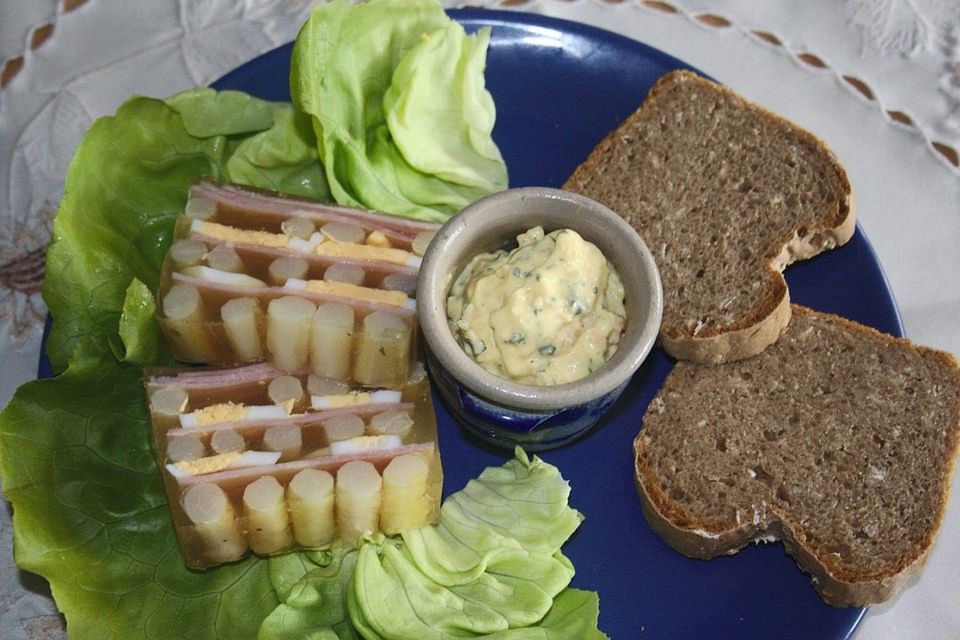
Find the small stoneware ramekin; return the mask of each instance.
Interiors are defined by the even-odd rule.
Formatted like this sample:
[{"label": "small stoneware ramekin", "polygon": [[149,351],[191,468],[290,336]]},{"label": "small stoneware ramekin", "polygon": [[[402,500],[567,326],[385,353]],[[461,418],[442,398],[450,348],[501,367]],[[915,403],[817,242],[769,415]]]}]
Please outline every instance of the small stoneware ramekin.
[{"label": "small stoneware ramekin", "polygon": [[[663,307],[659,272],[650,251],[635,230],[617,214],[593,200],[572,192],[542,187],[511,189],[486,197],[463,209],[442,226],[424,255],[419,272],[417,298],[419,319],[427,345],[427,359],[431,375],[451,413],[465,428],[491,443],[507,447],[518,445],[533,451],[557,447],[576,439],[593,426],[616,401],[653,346],[659,330]],[[504,248],[516,248],[516,235],[538,225],[546,232],[564,228],[572,229],[597,246],[617,269],[625,289],[626,326],[616,353],[599,369],[578,381],[552,386],[535,386],[508,381],[483,369],[462,350],[448,324],[446,302],[450,286],[469,260],[477,254]]]}]

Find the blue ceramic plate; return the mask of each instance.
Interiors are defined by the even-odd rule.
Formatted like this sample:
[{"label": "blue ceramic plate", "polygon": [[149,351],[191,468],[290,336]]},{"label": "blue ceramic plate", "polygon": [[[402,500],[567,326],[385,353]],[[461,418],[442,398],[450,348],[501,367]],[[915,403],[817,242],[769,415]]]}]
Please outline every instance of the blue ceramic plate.
[{"label": "blue ceramic plate", "polygon": [[[865,609],[835,609],[824,604],[780,544],[752,546],[735,555],[706,562],[687,559],[666,546],[646,525],[633,484],[632,445],[644,410],[673,365],[661,351],[653,351],[609,416],[585,437],[568,446],[541,455],[547,461],[558,466],[572,486],[571,504],[587,518],[564,549],[578,570],[572,585],[600,592],[600,626],[613,640],[656,639],[850,639]],[[494,136],[508,164],[512,186],[559,186],[600,140],[637,107],[657,78],[671,70],[691,66],[637,41],[584,25],[530,14],[481,10],[457,10],[450,13],[470,30],[489,25],[493,30],[486,77],[498,109]],[[840,248],[786,270],[792,300],[819,310],[835,313],[899,336],[903,332],[893,297],[870,244],[858,228],[851,242]],[[460,429],[435,395],[447,494],[458,489],[488,466],[502,464],[509,454],[474,439]],[[218,81],[215,88],[241,90],[267,99],[288,100],[290,44],[256,58]],[[40,377],[51,376],[49,362],[42,356]]]},{"label": "blue ceramic plate", "polygon": [[[559,467],[572,486],[571,502],[587,519],[565,549],[578,571],[573,586],[600,592],[600,627],[615,640],[670,638],[743,638],[848,639],[865,611],[861,609],[835,609],[824,604],[780,544],[752,546],[733,556],[706,562],[687,559],[669,548],[649,529],[643,517],[633,483],[631,445],[644,410],[673,364],[661,353],[655,352],[636,376],[608,418],[583,439],[541,457]],[[493,27],[486,78],[497,105],[497,123],[494,135],[507,162],[512,186],[559,186],[596,144],[638,106],[655,80],[668,71],[689,65],[638,42],[584,25],[518,13],[462,9],[451,14],[469,28]],[[846,246],[788,269],[787,278],[793,300],[816,309],[836,313],[897,335],[903,334],[896,307],[875,256],[860,230]],[[436,397],[447,493],[457,490],[488,465],[500,465],[509,455],[472,439],[459,429]],[[270,99],[288,99],[288,71],[291,48],[286,46],[256,59],[221,79],[215,87],[241,90]]]}]

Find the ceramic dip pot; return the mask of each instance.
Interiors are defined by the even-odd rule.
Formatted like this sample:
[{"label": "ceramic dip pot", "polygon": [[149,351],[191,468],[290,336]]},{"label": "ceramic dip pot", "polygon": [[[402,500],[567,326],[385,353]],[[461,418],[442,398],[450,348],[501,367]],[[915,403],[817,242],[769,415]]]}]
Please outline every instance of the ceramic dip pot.
[{"label": "ceramic dip pot", "polygon": [[[532,187],[503,191],[480,200],[462,210],[442,226],[423,257],[418,279],[417,300],[419,319],[427,345],[427,360],[433,380],[454,417],[467,429],[491,443],[507,447],[520,445],[529,450],[541,450],[564,445],[585,433],[612,406],[649,353],[657,337],[663,309],[662,292],[658,269],[648,248],[634,229],[621,217],[604,206],[581,195],[552,188]],[[624,286],[626,321],[617,352],[595,371],[573,382],[543,386],[519,383],[494,375],[475,362],[461,347],[449,325],[446,301],[453,282],[474,255],[516,247],[516,236],[537,225],[547,233],[559,229],[572,229],[597,247],[618,272]]]}]

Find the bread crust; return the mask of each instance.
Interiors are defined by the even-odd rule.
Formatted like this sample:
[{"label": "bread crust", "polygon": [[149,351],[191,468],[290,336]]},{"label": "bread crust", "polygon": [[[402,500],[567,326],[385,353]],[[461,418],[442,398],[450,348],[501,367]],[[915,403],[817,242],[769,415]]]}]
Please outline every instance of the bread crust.
[{"label": "bread crust", "polygon": [[[660,342],[668,353],[676,359],[715,364],[739,360],[758,354],[777,340],[790,321],[790,301],[788,288],[781,272],[791,263],[809,258],[847,242],[855,231],[855,202],[847,173],[825,142],[807,130],[721,86],[688,71],[681,70],[665,74],[651,89],[644,103],[617,128],[606,136],[566,181],[564,188],[598,198],[589,187],[591,179],[606,158],[623,144],[622,140],[634,121],[643,118],[647,110],[656,108],[656,98],[676,82],[687,82],[702,85],[752,109],[756,114],[808,141],[828,162],[838,186],[836,211],[826,212],[819,220],[822,224],[813,228],[784,228],[785,241],[781,245],[770,247],[763,273],[756,274],[757,280],[764,280],[770,292],[760,303],[731,322],[712,326],[701,332],[695,318],[686,317],[678,324],[663,323],[660,334]],[[644,237],[644,230],[628,210],[620,212]],[[665,304],[669,304],[671,294],[665,281]]]},{"label": "bread crust", "polygon": [[793,557],[801,570],[810,575],[815,589],[824,601],[834,607],[870,606],[890,599],[922,569],[932,547],[932,538],[921,554],[908,566],[899,573],[859,582],[844,579],[831,573],[817,558],[810,548],[803,544],[793,530],[781,520],[775,510],[768,511],[762,520],[735,528],[712,531],[694,525],[678,526],[669,513],[670,509],[663,496],[656,496],[655,485],[644,477],[647,472],[639,463],[637,439],[634,441],[634,455],[636,474],[635,481],[643,513],[650,527],[672,548],[690,558],[708,560],[724,555],[733,555],[749,544],[764,541],[781,541],[787,553]]},{"label": "bread crust", "polygon": [[763,318],[745,326],[731,327],[715,335],[700,337],[682,327],[662,325],[660,332],[660,341],[666,352],[676,359],[704,363],[717,364],[739,360],[758,354],[776,341],[789,324],[791,313],[789,291],[786,282],[781,273],[772,269],[768,271],[775,284],[775,290],[780,293],[772,297],[769,303],[765,304],[758,314],[765,314]]},{"label": "bread crust", "polygon": [[[688,557],[707,560],[722,555],[733,554],[752,542],[775,539],[783,542],[786,551],[794,558],[801,569],[810,575],[816,590],[826,603],[839,607],[872,605],[887,600],[915,576],[925,563],[944,517],[951,487],[951,480],[960,446],[960,395],[958,393],[953,412],[955,423],[946,444],[947,467],[942,477],[935,478],[941,508],[929,528],[897,570],[879,575],[845,575],[838,571],[831,571],[806,540],[802,531],[792,528],[787,517],[774,504],[764,501],[755,508],[753,519],[732,527],[729,521],[712,521],[690,513],[663,491],[663,485],[655,470],[645,464],[644,430],[640,431],[633,443],[635,482],[644,515],[650,526],[667,544]],[[953,378],[960,381],[960,364],[952,354],[912,344],[909,340],[888,335],[846,319],[813,311],[798,305],[792,305],[794,316],[818,316],[849,331],[858,332],[891,348],[911,349],[953,371]],[[660,393],[667,393],[671,388],[669,378]]]}]

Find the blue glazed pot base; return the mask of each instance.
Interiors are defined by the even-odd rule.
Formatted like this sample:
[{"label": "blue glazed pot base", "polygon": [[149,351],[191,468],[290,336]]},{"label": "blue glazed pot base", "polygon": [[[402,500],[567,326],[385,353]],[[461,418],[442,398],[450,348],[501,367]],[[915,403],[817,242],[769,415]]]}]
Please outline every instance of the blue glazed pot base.
[{"label": "blue glazed pot base", "polygon": [[428,354],[428,366],[433,382],[454,418],[467,430],[489,443],[510,449],[518,444],[531,452],[556,448],[569,443],[582,436],[601,419],[625,389],[626,383],[605,395],[587,403],[546,412],[520,411],[495,404],[477,396],[468,389],[457,383],[448,372],[439,365],[432,354]]}]

